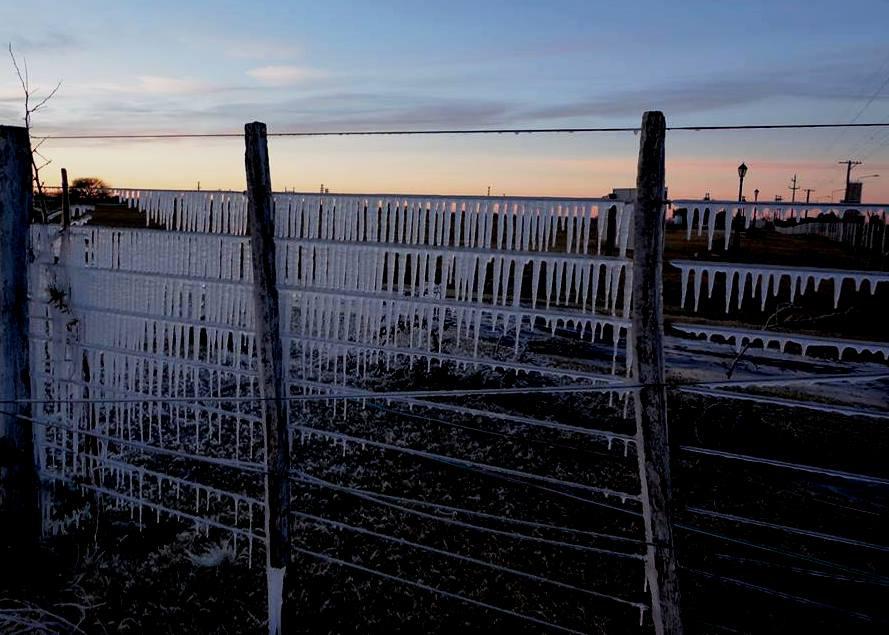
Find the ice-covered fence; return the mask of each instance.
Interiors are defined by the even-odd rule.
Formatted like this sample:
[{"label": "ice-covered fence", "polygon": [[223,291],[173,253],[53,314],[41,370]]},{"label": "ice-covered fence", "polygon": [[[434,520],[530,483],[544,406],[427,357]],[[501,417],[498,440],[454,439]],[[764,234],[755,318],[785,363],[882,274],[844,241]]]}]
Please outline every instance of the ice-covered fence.
[{"label": "ice-covered fence", "polygon": [[[820,334],[790,332],[780,318],[789,311],[811,311],[821,300],[813,296],[826,290],[832,297],[833,309],[852,307],[861,300],[875,304],[874,296],[884,297],[889,285],[889,272],[873,270],[833,269],[747,262],[731,262],[697,259],[670,261],[670,267],[679,270],[679,297],[674,299],[678,310],[704,315],[695,322],[674,322],[669,325],[675,333],[733,347],[735,355],[729,375],[749,349],[772,350],[790,367],[792,356],[810,357],[830,352],[839,361],[846,359],[861,364],[865,354],[873,360],[889,361],[889,343],[846,338],[840,333]],[[887,205],[835,205],[792,203],[761,203],[696,200],[674,200],[673,210],[686,209],[686,238],[707,232],[708,249],[712,248],[720,214],[725,219],[722,227],[725,249],[730,245],[733,218],[740,213],[745,228],[758,220],[778,221],[777,232],[794,235],[818,233],[839,240],[847,240],[854,245],[885,250]],[[684,387],[681,391],[720,399],[743,400],[797,408],[816,409],[853,416],[885,416],[865,409],[808,400],[791,400],[764,394],[754,384],[711,389]],[[753,309],[758,309],[762,317],[759,329],[745,322]],[[818,319],[809,319],[806,325],[809,329],[818,324]],[[766,316],[776,300],[779,304],[770,317]],[[717,315],[724,303],[725,322]],[[761,238],[751,235],[748,246]]]},{"label": "ice-covered fence", "polygon": [[[284,299],[282,321],[288,337],[299,337],[303,357],[316,358],[320,366],[349,351],[375,359],[404,356],[484,365],[493,362],[477,352],[480,332],[496,330],[512,337],[516,355],[523,333],[538,327],[575,329],[591,340],[608,339],[614,351],[614,368],[627,333],[631,268],[625,255],[629,244],[630,206],[613,200],[510,199],[413,196],[275,194],[279,286]],[[119,195],[146,212],[146,222],[187,230],[180,239],[218,241],[221,249],[242,258],[247,241],[239,236],[246,231],[244,195],[222,192],[129,191]],[[193,254],[193,259],[166,264],[164,274],[189,275],[206,261],[193,247],[174,253]],[[595,227],[610,214],[616,227],[615,256],[602,256],[603,237]],[[454,324],[453,335],[445,338],[444,327]],[[628,369],[632,356],[622,355]],[[238,264],[246,276],[250,266]],[[167,233],[154,238],[163,242]],[[345,370],[345,358],[337,366]]]},{"label": "ice-covered fence", "polygon": [[747,328],[715,326],[706,324],[672,323],[672,328],[677,331],[709,341],[720,341],[732,344],[737,352],[741,352],[745,347],[758,344],[765,350],[771,349],[783,353],[787,352],[790,346],[796,347],[802,357],[808,356],[811,350],[830,349],[840,360],[849,351],[857,354],[868,353],[879,357],[885,361],[889,361],[889,342],[874,342],[800,334],[766,331]]},{"label": "ice-covered fence", "polygon": [[[31,239],[35,257],[30,274],[30,323],[33,396],[47,402],[35,406],[38,457],[42,477],[53,480],[77,479],[79,486],[93,489],[140,513],[143,507],[200,522],[202,527],[223,529],[252,552],[253,537],[262,535],[262,504],[257,481],[248,492],[250,474],[262,471],[263,432],[257,403],[252,307],[249,287],[231,284],[231,272],[211,268],[224,255],[235,260],[218,245],[195,249],[194,257],[204,258],[204,268],[173,257],[195,247],[194,242],[182,241],[179,249],[166,249],[181,236],[170,235],[163,244],[145,235],[95,228],[71,228],[62,234],[53,226],[33,226]],[[233,468],[249,476],[231,490],[209,484],[220,479],[216,473],[194,478],[195,465],[211,470]],[[46,518],[49,528],[58,524]]]},{"label": "ice-covered fence", "polygon": [[[689,308],[695,313],[699,312],[702,295],[711,300],[715,288],[721,288],[724,295],[724,308],[726,317],[743,310],[745,299],[758,302],[760,311],[765,311],[768,302],[773,298],[792,304],[817,293],[828,285],[833,297],[833,308],[837,310],[843,293],[875,296],[879,290],[889,288],[889,272],[796,267],[689,260],[673,260],[671,266],[680,270],[680,295],[678,299],[679,310]],[[848,352],[866,353],[888,359],[889,345],[885,342],[874,342],[769,330],[756,330],[735,325],[674,323],[672,328],[680,333],[713,341],[732,343],[739,354],[752,345],[759,344],[765,349],[772,348],[782,353],[796,351],[806,358],[810,350],[832,350],[839,360]],[[687,301],[690,293],[692,302]]]},{"label": "ice-covered fence", "polygon": [[865,216],[857,215],[850,219],[833,216],[808,220],[792,225],[774,227],[779,234],[792,235],[820,236],[846,245],[854,250],[875,251],[886,254],[889,249],[889,234],[886,230],[885,216],[866,212]]},{"label": "ice-covered fence", "polygon": [[[263,430],[257,381],[250,251],[242,193],[129,191],[126,199],[146,212],[147,229],[74,227],[61,234],[51,227],[35,227],[31,317],[35,394],[51,400],[37,411],[42,476],[99,492],[141,519],[144,510],[176,516],[225,533],[249,552],[262,533]],[[633,268],[629,259],[631,207],[615,200],[493,199],[425,196],[332,196],[280,194],[275,195],[277,262],[286,381],[292,396],[323,393],[343,402],[374,397],[369,375],[414,365],[485,368],[496,374],[525,374],[542,385],[613,386],[617,397],[624,398],[632,364],[629,314]],[[559,483],[630,509],[641,501],[638,487],[565,483],[564,479],[325,429],[309,429],[291,420],[303,440],[320,439],[345,446],[369,447],[550,485]],[[443,412],[450,417],[475,417],[538,429],[562,431],[598,438],[617,459],[635,459],[633,434],[565,424],[464,404],[391,396],[388,401]],[[529,340],[550,338],[557,332],[592,348],[588,357],[562,357],[528,351]],[[598,230],[600,221],[614,227],[610,242]]]},{"label": "ice-covered fence", "polygon": [[[816,223],[802,221],[815,219],[821,214],[833,219],[828,223],[839,226],[832,230],[837,235],[844,236],[853,230],[847,228],[848,222],[843,220],[847,211],[854,210],[859,218],[863,218],[869,230],[870,244],[876,240],[876,227],[885,228],[889,206],[882,204],[816,204],[776,202],[747,202],[688,199],[679,199],[671,201],[674,216],[677,210],[685,209],[686,238],[690,240],[693,234],[699,237],[706,231],[708,250],[712,250],[716,231],[723,231],[723,249],[728,249],[730,245],[734,219],[740,215],[745,229],[759,221],[784,222],[796,221],[804,223],[793,227],[808,227]],[[885,229],[880,229],[882,246],[885,251]],[[720,228],[717,221],[720,215],[723,220]],[[778,228],[782,231],[787,228]]]},{"label": "ice-covered fence", "polygon": [[871,295],[876,293],[878,286],[889,284],[889,272],[790,267],[739,263],[675,260],[672,265],[681,270],[681,286],[680,307],[684,308],[691,277],[695,312],[699,308],[703,279],[707,280],[707,298],[711,297],[716,280],[720,277],[724,281],[725,311],[729,313],[733,297],[739,310],[742,306],[748,288],[753,299],[759,298],[763,311],[769,297],[778,295],[783,280],[789,281],[789,301],[793,302],[797,295],[804,295],[810,291],[817,292],[825,281],[832,284],[834,308],[838,306],[844,284],[850,281],[857,292],[867,287]]},{"label": "ice-covered fence", "polygon": [[[346,241],[402,243],[427,246],[548,251],[556,246],[556,238],[560,233],[561,250],[567,253],[590,253],[593,230],[611,220],[616,226],[616,246],[624,256],[630,240],[630,205],[613,199],[575,199],[366,194],[348,195],[277,193],[275,197],[277,237]],[[247,230],[245,194],[225,191],[122,190],[113,192],[124,201],[145,213],[147,223],[158,223],[167,229],[244,235]],[[601,253],[605,232],[596,231],[596,253]]]}]

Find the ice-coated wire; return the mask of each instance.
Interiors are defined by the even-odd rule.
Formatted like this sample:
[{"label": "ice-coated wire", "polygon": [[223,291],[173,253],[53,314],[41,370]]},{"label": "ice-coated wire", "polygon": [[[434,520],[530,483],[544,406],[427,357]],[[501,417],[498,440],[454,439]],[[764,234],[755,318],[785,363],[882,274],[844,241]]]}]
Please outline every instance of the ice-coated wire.
[{"label": "ice-coated wire", "polygon": [[[121,469],[150,475],[155,478],[200,489],[215,495],[228,497],[243,502],[258,506],[264,505],[264,501],[249,496],[182,478],[147,468],[143,466],[109,457],[105,457],[83,452],[78,452],[79,457],[90,459],[99,464],[100,469],[104,466],[113,466]],[[44,443],[41,447],[59,452],[70,452],[71,450],[65,447],[48,443]],[[71,481],[78,484],[78,481]]]},{"label": "ice-coated wire", "polygon": [[[533,394],[612,393],[634,391],[642,388],[662,385],[669,389],[677,389],[701,387],[752,387],[782,385],[881,381],[889,378],[889,373],[849,373],[845,374],[819,374],[709,381],[656,384],[623,383],[605,386],[556,386],[478,389],[396,391],[358,391],[354,394],[338,392],[349,388],[338,385],[328,385],[329,389],[338,393],[320,395],[316,394],[292,395],[280,398],[281,401],[328,401],[332,399],[351,400],[373,399],[396,400],[400,398],[419,398],[514,395]],[[189,402],[195,403],[228,402],[256,402],[269,401],[274,399],[259,397],[162,397],[151,398],[113,399],[81,399],[61,398],[0,400],[0,404],[119,403]],[[89,384],[100,391],[104,387],[99,384]],[[621,436],[605,431],[596,431],[612,436]],[[581,432],[590,429],[576,428]]]},{"label": "ice-coated wire", "polygon": [[180,451],[131,440],[125,439],[49,421],[37,419],[16,413],[2,412],[1,414],[11,415],[39,426],[60,429],[146,452],[150,452],[189,460],[260,473],[266,473],[265,469],[261,464],[221,458]]},{"label": "ice-coated wire", "polygon": [[722,513],[694,507],[688,507],[687,511],[697,515],[724,520],[736,523],[771,529],[824,541],[843,544],[881,552],[889,553],[889,546],[875,544],[826,533],[778,524],[735,515]]},{"label": "ice-coated wire", "polygon": [[565,627],[531,616],[497,606],[418,582],[383,572],[352,562],[343,560],[330,555],[294,546],[292,551],[327,562],[359,571],[401,584],[404,584],[479,607],[530,622],[536,625],[575,635],[586,635],[582,632]]},{"label": "ice-coated wire", "polygon": [[684,386],[680,388],[683,393],[731,400],[750,401],[757,403],[775,405],[792,408],[798,408],[838,414],[851,417],[864,417],[878,419],[889,419],[889,412],[880,411],[820,402],[811,402],[765,395],[761,395],[689,386]]},{"label": "ice-coated wire", "polygon": [[601,495],[607,498],[612,497],[627,501],[639,502],[640,498],[639,494],[633,494],[555,478],[543,475],[524,472],[507,468],[429,452],[364,438],[302,425],[294,425],[291,429],[307,436],[321,436],[345,443],[349,443],[359,446],[368,446],[397,452],[439,462],[446,463],[473,470],[497,473],[521,479],[526,479],[585,491]]},{"label": "ice-coated wire", "polygon": [[47,478],[71,484],[77,487],[85,489],[136,505],[149,508],[176,518],[183,518],[194,522],[199,525],[208,526],[249,537],[255,540],[264,541],[264,537],[238,527],[227,525],[209,518],[198,516],[182,511],[170,508],[119,492],[86,483],[74,482],[69,479],[51,472],[45,472],[40,475]]},{"label": "ice-coated wire", "polygon": [[780,460],[754,456],[719,450],[684,445],[679,448],[686,452],[748,463],[753,463],[777,468],[823,475],[844,480],[848,480],[878,485],[889,485],[889,479],[877,476],[854,473],[822,467],[789,462]]},{"label": "ice-coated wire", "polygon": [[302,482],[337,491],[347,493],[363,500],[411,514],[416,516],[459,527],[520,540],[535,542],[552,546],[596,553],[622,558],[644,560],[645,555],[617,551],[527,535],[515,532],[505,531],[464,522],[454,519],[427,513],[401,505],[387,501],[366,493],[359,489],[341,486],[310,476],[297,476],[296,478]]},{"label": "ice-coated wire", "polygon": [[749,590],[755,591],[808,606],[826,609],[846,614],[863,621],[889,624],[886,620],[876,619],[869,614],[844,608],[803,597],[731,577],[722,576],[708,571],[692,568],[682,567],[693,574],[724,582]]},{"label": "ice-coated wire", "polygon": [[435,503],[407,497],[384,494],[374,491],[352,488],[333,484],[316,477],[297,472],[297,476],[311,478],[315,480],[366,495],[376,499],[398,502],[407,505],[415,505],[443,513],[456,514],[463,514],[494,521],[536,529],[561,532],[589,538],[606,539],[640,545],[647,544],[642,540],[624,536],[619,536],[592,531],[566,527],[511,517],[498,515],[464,508]]},{"label": "ice-coated wire", "polygon": [[534,574],[500,565],[476,558],[460,554],[380,533],[364,528],[294,510],[290,512],[295,517],[329,526],[338,529],[366,535],[423,551],[451,558],[504,573],[528,579],[539,583],[552,585],[565,590],[574,592],[644,610],[646,605],[615,596],[580,587]]},{"label": "ice-coated wire", "polygon": [[792,559],[797,560],[864,577],[880,585],[889,585],[889,577],[883,576],[828,560],[815,557],[781,548],[772,547],[742,539],[731,537],[721,533],[689,525],[685,523],[677,522],[673,526],[686,532],[697,534],[732,544],[738,545]]}]

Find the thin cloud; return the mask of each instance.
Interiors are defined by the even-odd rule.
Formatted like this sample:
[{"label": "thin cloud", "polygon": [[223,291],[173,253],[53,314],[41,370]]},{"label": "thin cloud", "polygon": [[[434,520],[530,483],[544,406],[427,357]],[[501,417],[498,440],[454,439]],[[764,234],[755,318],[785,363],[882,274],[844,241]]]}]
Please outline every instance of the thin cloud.
[{"label": "thin cloud", "polygon": [[90,94],[96,90],[109,93],[154,96],[168,96],[189,95],[220,91],[221,87],[208,82],[185,77],[179,77],[156,75],[140,75],[135,78],[135,82],[101,83],[93,84],[85,88],[80,94]]},{"label": "thin cloud", "polygon": [[70,50],[83,47],[83,43],[78,39],[66,31],[49,31],[41,35],[35,35],[30,37],[20,36],[15,36],[12,40],[12,44],[14,49],[23,53],[34,54],[44,52],[48,52],[57,53],[61,51]]},{"label": "thin cloud", "polygon": [[292,58],[301,53],[301,51],[299,47],[289,43],[259,40],[248,40],[246,41],[240,41],[235,45],[230,46],[225,49],[225,54],[229,57],[236,59],[264,60],[269,59],[283,59]]},{"label": "thin cloud", "polygon": [[138,81],[137,91],[149,94],[178,95],[189,94],[206,91],[210,86],[208,83],[191,79],[174,77],[149,75],[146,75],[137,77]]},{"label": "thin cloud", "polygon": [[284,86],[291,85],[302,82],[306,80],[324,77],[325,73],[316,69],[306,67],[290,65],[269,65],[248,70],[247,74],[262,83],[271,86]]}]

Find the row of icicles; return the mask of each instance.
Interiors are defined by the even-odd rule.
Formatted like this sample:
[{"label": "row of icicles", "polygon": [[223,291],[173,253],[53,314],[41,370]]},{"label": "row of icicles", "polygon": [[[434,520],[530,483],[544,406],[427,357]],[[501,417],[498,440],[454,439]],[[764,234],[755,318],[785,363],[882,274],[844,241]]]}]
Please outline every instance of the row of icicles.
[{"label": "row of icicles", "polygon": [[[335,195],[278,193],[274,196],[276,233],[277,238],[329,240],[340,242],[383,242],[419,246],[530,251],[556,251],[579,254],[590,254],[594,232],[596,253],[601,253],[609,225],[613,226],[613,248],[623,256],[630,247],[632,206],[624,202],[607,199],[533,199],[421,196]],[[147,224],[159,224],[169,230],[244,235],[247,230],[247,199],[243,193],[139,190],[121,190],[114,193],[128,204],[144,212]]]}]

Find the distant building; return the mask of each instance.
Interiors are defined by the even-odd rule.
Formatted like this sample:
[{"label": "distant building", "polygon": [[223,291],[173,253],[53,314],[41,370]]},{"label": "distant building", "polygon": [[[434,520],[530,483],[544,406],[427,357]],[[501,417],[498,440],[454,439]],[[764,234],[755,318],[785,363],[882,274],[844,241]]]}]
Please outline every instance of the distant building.
[{"label": "distant building", "polygon": [[613,188],[612,192],[608,196],[609,199],[627,202],[635,201],[636,195],[636,188]]}]

